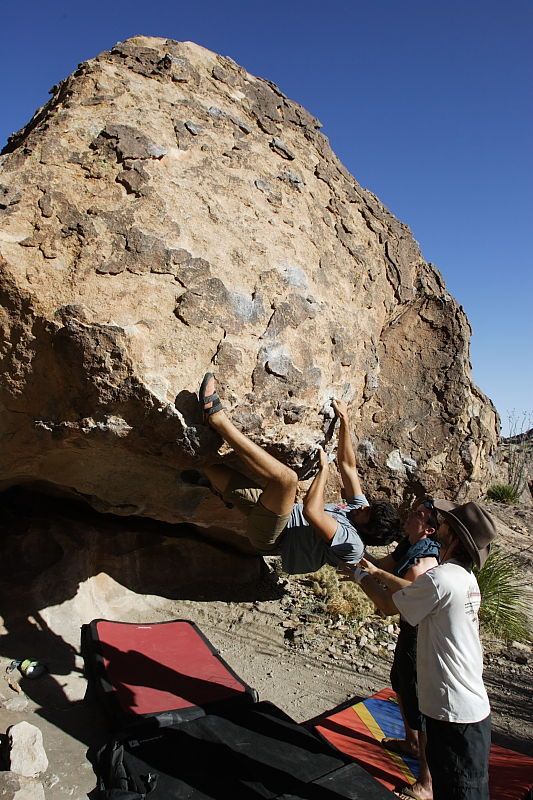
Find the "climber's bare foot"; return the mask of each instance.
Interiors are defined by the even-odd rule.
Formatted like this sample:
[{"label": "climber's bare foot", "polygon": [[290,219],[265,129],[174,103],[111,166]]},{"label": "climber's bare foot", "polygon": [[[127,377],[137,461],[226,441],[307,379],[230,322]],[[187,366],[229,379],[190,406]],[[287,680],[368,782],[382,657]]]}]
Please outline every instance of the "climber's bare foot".
[{"label": "climber's bare foot", "polygon": [[433,795],[432,790],[421,784],[418,781],[413,784],[407,784],[401,788],[394,791],[394,794],[402,800],[433,800]]}]

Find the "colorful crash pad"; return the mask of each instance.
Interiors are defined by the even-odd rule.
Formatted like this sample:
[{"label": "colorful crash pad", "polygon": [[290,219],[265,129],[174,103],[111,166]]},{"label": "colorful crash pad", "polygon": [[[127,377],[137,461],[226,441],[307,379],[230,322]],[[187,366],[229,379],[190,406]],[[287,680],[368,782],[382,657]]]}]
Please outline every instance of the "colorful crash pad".
[{"label": "colorful crash pad", "polygon": [[[384,689],[367,699],[336,711],[329,712],[312,721],[314,729],[331,744],[342,752],[351,757],[390,790],[407,783],[413,783],[418,775],[418,760],[391,752],[379,743],[383,737],[404,737],[404,726],[393,689]],[[533,759],[520,753],[492,744],[489,765],[490,796],[496,800],[525,800],[533,789]]]}]

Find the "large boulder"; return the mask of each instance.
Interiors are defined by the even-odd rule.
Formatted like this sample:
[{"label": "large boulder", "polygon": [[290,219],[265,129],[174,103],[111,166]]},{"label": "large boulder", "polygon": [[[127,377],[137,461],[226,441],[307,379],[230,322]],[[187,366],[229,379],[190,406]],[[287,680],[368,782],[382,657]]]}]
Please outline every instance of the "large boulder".
[{"label": "large boulder", "polygon": [[470,328],[464,312],[447,291],[439,272],[424,260],[408,228],[394,218],[373,194],[361,188],[332,152],[317,120],[268,81],[254,77],[232,61],[193,44],[137,36],[85,63],[51,92],[51,99],[21,131],[11,137],[0,158],[0,437],[0,486],[29,483],[85,498],[97,510],[209,525],[238,526],[237,520],[207,491],[182,483],[179,470],[200,466],[216,454],[218,438],[201,424],[194,396],[203,373],[211,367],[219,376],[224,399],[239,427],[299,470],[318,443],[334,442],[326,404],[335,395],[351,402],[365,487],[400,501],[422,487],[461,497],[478,497],[498,435],[496,409],[471,382],[469,359]]}]

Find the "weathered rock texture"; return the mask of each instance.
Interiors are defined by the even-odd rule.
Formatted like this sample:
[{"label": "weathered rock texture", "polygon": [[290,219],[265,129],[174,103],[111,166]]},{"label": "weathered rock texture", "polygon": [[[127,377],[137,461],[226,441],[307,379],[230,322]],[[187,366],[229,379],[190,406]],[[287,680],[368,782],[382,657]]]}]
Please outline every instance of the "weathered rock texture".
[{"label": "weathered rock texture", "polygon": [[23,721],[10,727],[7,732],[7,741],[9,752],[10,771],[25,777],[34,777],[47,770],[48,760],[44,747],[42,734],[39,728],[25,721]]},{"label": "weathered rock texture", "polygon": [[0,775],[0,797],[3,800],[45,800],[45,793],[42,783],[30,778],[26,778],[9,772],[2,772]]},{"label": "weathered rock texture", "polygon": [[268,81],[253,77],[232,61],[192,44],[137,36],[84,64],[52,91],[52,99],[8,143],[0,159],[1,378],[0,477],[3,486],[31,481],[85,497],[96,509],[122,514],[140,514],[168,521],[193,520],[202,525],[239,523],[206,491],[181,484],[178,471],[211,459],[217,439],[201,426],[193,396],[205,370],[214,368],[235,421],[257,441],[298,468],[315,445],[326,440],[332,421],[320,412],[333,394],[351,401],[365,485],[399,500],[420,487],[475,498],[484,482],[486,460],[495,446],[497,418],[493,406],[470,381],[468,321],[433,266],[424,261],[408,228],[396,220],[370,192],[363,190],[333,154],[317,120]]}]

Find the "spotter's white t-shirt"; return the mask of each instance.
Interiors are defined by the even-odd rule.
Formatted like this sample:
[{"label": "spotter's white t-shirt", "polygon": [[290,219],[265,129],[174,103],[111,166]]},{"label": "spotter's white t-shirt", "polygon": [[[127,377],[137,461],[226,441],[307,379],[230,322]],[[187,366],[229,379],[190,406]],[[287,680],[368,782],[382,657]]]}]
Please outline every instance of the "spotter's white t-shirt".
[{"label": "spotter's white t-shirt", "polygon": [[403,617],[413,626],[418,625],[417,664],[419,706],[423,714],[434,719],[462,723],[477,722],[486,718],[490,712],[488,697],[482,679],[483,665],[478,616],[481,598],[478,584],[474,575],[458,563],[451,560],[429,570],[407,587],[393,594],[393,601]]}]

